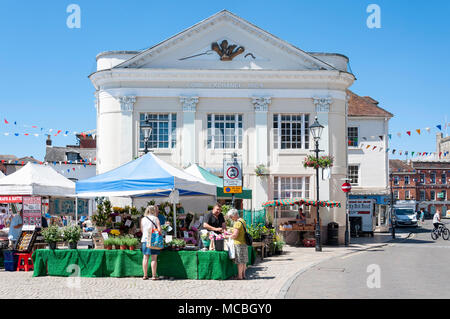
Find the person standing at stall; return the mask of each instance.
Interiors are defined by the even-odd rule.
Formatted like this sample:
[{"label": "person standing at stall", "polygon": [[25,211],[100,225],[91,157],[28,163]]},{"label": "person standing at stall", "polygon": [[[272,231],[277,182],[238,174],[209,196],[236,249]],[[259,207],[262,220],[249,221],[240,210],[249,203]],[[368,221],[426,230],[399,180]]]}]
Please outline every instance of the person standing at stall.
[{"label": "person standing at stall", "polygon": [[15,246],[21,234],[23,223],[23,211],[21,210],[20,209],[19,213],[14,216],[11,221],[9,230],[9,234],[8,238],[10,242],[10,247],[15,250]]},{"label": "person standing at stall", "polygon": [[144,274],[143,279],[146,280],[148,279],[148,262],[151,255],[151,260],[152,280],[157,280],[157,257],[161,251],[157,250],[153,250],[147,247],[147,244],[151,242],[151,236],[153,229],[157,229],[160,234],[162,231],[160,222],[157,216],[157,208],[153,205],[147,207],[144,214],[144,218],[141,219],[141,228],[142,236],[141,243],[142,247],[143,259],[142,265]]},{"label": "person standing at stall", "polygon": [[245,236],[246,226],[245,221],[241,218],[239,218],[239,211],[233,208],[227,212],[227,217],[232,219],[234,222],[232,235],[226,237],[230,238],[234,240],[235,253],[235,257],[234,261],[238,268],[238,274],[237,279],[240,280],[246,279],[245,274],[248,261],[248,247],[245,240]]},{"label": "person standing at stall", "polygon": [[213,208],[212,212],[208,213],[205,218],[205,220],[203,224],[203,227],[209,231],[213,231],[217,234],[222,233],[226,230],[226,224],[225,219],[221,211],[221,205],[217,203],[216,203]]}]

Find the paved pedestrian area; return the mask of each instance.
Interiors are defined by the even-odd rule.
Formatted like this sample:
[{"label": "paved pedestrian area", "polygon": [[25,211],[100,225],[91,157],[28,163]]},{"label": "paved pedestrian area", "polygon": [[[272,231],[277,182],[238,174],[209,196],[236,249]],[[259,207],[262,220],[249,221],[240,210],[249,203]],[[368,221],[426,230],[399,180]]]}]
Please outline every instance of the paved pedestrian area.
[{"label": "paved pedestrian area", "polygon": [[[267,258],[250,267],[247,273],[249,279],[245,281],[235,280],[216,281],[210,280],[173,280],[165,279],[158,281],[144,281],[140,278],[124,278],[32,277],[32,272],[6,272],[0,269],[0,298],[31,298],[35,299],[44,298],[59,298],[66,299],[87,298],[91,299],[108,298],[127,298],[134,299],[143,298],[147,299],[156,298],[205,299],[227,298],[234,299],[262,299],[283,298],[289,287],[298,275],[317,264],[337,257],[382,245],[393,238],[389,234],[376,234],[374,238],[367,237],[353,238],[350,247],[323,247],[323,252],[317,252],[312,248],[284,246],[284,254]],[[409,232],[397,233],[397,241],[407,237]]]}]

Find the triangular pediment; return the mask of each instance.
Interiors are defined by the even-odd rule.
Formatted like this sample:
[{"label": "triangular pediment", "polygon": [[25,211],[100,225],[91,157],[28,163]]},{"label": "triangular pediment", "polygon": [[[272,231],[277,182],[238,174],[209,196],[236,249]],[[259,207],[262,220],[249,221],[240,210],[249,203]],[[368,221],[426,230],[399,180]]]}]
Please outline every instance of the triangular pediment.
[{"label": "triangular pediment", "polygon": [[334,70],[334,67],[259,28],[228,11],[224,10],[203,21],[152,47],[143,51],[126,61],[116,66],[115,68],[166,69],[223,69],[230,70],[237,69],[292,70]]}]

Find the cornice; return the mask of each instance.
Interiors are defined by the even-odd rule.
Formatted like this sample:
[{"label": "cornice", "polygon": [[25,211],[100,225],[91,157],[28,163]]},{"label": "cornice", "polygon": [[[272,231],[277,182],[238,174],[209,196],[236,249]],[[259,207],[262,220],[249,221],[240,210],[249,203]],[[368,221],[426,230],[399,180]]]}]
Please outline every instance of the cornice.
[{"label": "cornice", "polygon": [[340,71],[302,71],[280,70],[204,70],[172,69],[114,69],[112,70],[105,70],[94,73],[89,76],[96,89],[105,85],[116,85],[120,86],[125,82],[149,82],[168,81],[172,82],[183,81],[192,81],[245,82],[251,81],[258,82],[264,82],[277,81],[281,82],[318,83],[339,83],[347,88],[352,84],[355,78],[352,74]]}]

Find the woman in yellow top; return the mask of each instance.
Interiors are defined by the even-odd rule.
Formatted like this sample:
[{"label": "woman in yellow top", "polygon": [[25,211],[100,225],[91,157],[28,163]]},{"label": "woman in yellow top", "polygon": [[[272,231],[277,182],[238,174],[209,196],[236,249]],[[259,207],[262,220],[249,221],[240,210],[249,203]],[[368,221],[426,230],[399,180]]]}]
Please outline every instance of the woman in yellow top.
[{"label": "woman in yellow top", "polygon": [[228,237],[234,240],[235,252],[235,262],[238,267],[238,275],[237,279],[246,279],[245,275],[247,262],[248,262],[248,249],[245,240],[245,234],[244,225],[246,229],[245,221],[239,217],[239,212],[235,209],[230,209],[227,214],[227,217],[232,219],[234,222],[232,235]]}]

